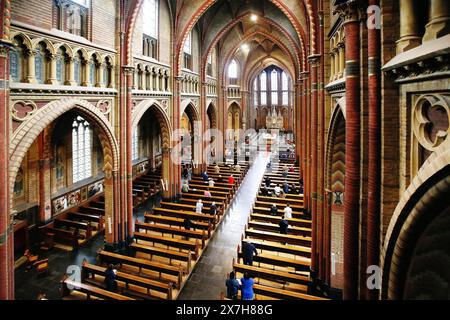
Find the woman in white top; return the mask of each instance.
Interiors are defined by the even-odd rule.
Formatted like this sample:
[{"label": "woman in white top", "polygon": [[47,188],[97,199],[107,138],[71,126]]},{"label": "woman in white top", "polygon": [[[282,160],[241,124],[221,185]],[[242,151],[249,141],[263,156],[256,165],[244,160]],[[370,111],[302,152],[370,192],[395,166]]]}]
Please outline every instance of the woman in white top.
[{"label": "woman in white top", "polygon": [[274,189],[275,194],[277,197],[280,196],[281,192],[281,190],[280,186],[277,185]]},{"label": "woman in white top", "polygon": [[220,173],[220,167],[216,164],[214,168],[215,169],[215,173],[218,173],[216,174]]},{"label": "woman in white top", "polygon": [[284,210],[284,219],[292,219],[292,208],[290,208],[289,204],[287,204]]},{"label": "woman in white top", "polygon": [[203,204],[201,199],[200,198],[196,204],[196,213],[202,213]]},{"label": "woman in white top", "polygon": [[214,187],[214,185],[215,183],[213,179],[210,179],[209,182],[209,187]]}]

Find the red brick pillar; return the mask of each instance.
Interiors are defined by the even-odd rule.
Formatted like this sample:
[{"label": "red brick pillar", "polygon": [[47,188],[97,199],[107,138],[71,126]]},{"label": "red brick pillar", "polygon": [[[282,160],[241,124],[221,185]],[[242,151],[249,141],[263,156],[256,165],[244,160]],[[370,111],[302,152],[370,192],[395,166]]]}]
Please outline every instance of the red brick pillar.
[{"label": "red brick pillar", "polygon": [[302,125],[302,138],[304,142],[302,160],[303,165],[302,172],[303,170],[304,190],[304,208],[310,212],[309,197],[309,152],[310,145],[309,136],[310,138],[309,129],[309,123],[310,113],[308,101],[309,99],[309,84],[308,86],[309,78],[309,72],[302,72],[302,112],[303,116]]},{"label": "red brick pillar", "polygon": [[297,79],[295,83],[294,98],[294,109],[295,125],[294,129],[295,135],[294,134],[296,158],[299,165],[301,171],[302,169],[302,162],[304,141],[302,137],[303,126],[302,125],[303,118],[302,111],[302,106],[301,102],[302,96],[302,83],[301,79]]},{"label": "red brick pillar", "polygon": [[310,69],[311,74],[310,78],[311,82],[311,107],[310,105],[311,115],[310,137],[311,147],[310,152],[311,156],[310,177],[309,176],[310,184],[310,191],[309,191],[311,202],[312,232],[311,257],[311,270],[313,277],[317,276],[319,258],[318,249],[320,246],[320,235],[318,223],[317,189],[317,181],[318,163],[317,144],[319,143],[318,136],[318,69],[320,65],[320,57],[315,55],[309,57]]},{"label": "red brick pillar", "polygon": [[131,243],[134,234],[133,213],[133,197],[132,186],[133,182],[132,153],[132,134],[133,130],[132,125],[132,97],[133,75],[133,67],[124,67],[123,71],[124,75],[126,99],[125,100],[126,106],[125,110],[126,146],[126,209],[125,234],[124,239],[127,243]]},{"label": "red brick pillar", "polygon": [[345,179],[344,212],[344,299],[358,299],[358,278],[359,270],[358,266],[359,254],[359,210],[360,188],[360,89],[360,22],[357,2],[352,0],[340,6],[341,14],[344,18],[346,71],[346,166]]},{"label": "red brick pillar", "polygon": [[[209,142],[205,139],[207,130],[210,129],[206,126],[207,122],[207,103],[206,99],[207,93],[207,83],[204,79],[200,82],[202,83],[201,87],[200,98],[200,111],[202,120],[200,136],[199,138],[201,142],[200,165],[201,171],[206,170],[207,166],[208,154],[206,153]],[[201,78],[204,78],[204,72],[202,72]]]},{"label": "red brick pillar", "polygon": [[[180,155],[181,155],[181,147],[178,142],[172,141],[172,147],[169,154],[171,154],[169,163],[170,169],[169,191],[168,198],[176,198],[180,196],[181,192],[181,170],[180,159],[176,162],[172,160],[178,157],[174,157],[174,153]],[[173,110],[171,119],[172,127],[173,132],[177,131],[180,127],[181,116],[180,112],[181,100],[181,84],[182,76],[174,76],[173,95]]]},{"label": "red brick pillar", "polygon": [[0,98],[2,102],[0,106],[0,183],[2,187],[0,189],[0,300],[14,299],[14,250],[13,227],[10,214],[11,210],[12,200],[10,196],[9,167],[9,154],[10,128],[9,124],[10,120],[9,111],[9,51],[12,44],[9,40],[10,28],[10,0],[0,0],[0,33],[1,37],[0,44]]},{"label": "red brick pillar", "polygon": [[[368,186],[368,205],[367,228],[367,266],[375,265],[379,266],[380,242],[380,184],[381,180],[380,176],[381,168],[381,121],[380,76],[380,30],[374,28],[368,30],[368,79],[369,83],[368,88],[369,126]],[[372,300],[378,299],[379,294],[379,290],[374,289],[370,290],[367,288],[366,298]],[[379,0],[369,0],[369,5],[379,5]]]}]

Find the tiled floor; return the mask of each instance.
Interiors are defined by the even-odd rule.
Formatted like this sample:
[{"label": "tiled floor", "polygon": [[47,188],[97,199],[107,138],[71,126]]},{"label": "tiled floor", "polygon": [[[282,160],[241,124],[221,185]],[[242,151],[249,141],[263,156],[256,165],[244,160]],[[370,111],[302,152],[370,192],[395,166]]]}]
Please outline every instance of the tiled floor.
[{"label": "tiled floor", "polygon": [[216,300],[220,298],[220,293],[225,291],[225,286],[226,274],[232,271],[232,261],[237,255],[237,247],[240,241],[258,190],[260,182],[264,174],[269,157],[264,154],[260,153],[252,165],[222,222],[213,236],[183,289],[178,297],[179,300]]},{"label": "tiled floor", "polygon": [[[31,250],[33,254],[39,254],[39,258],[49,258],[49,273],[45,276],[38,277],[35,270],[28,271],[22,267],[16,270],[15,275],[15,299],[20,300],[36,300],[38,293],[45,293],[48,299],[60,299],[61,297],[59,290],[59,283],[66,271],[68,266],[73,265],[80,266],[85,257],[89,263],[96,263],[97,251],[104,247],[104,235],[98,235],[85,245],[79,248],[78,251],[68,252],[58,249],[54,249],[48,253],[42,253],[37,246]],[[141,221],[145,211],[150,209],[155,201],[159,202],[160,199],[150,199],[147,203],[136,211],[135,210],[134,219],[139,216]]]}]

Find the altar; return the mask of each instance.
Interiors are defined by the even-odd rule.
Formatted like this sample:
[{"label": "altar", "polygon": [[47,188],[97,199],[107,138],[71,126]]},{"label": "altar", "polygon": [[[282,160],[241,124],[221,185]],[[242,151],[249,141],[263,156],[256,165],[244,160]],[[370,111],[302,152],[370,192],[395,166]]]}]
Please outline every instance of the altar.
[{"label": "altar", "polygon": [[274,129],[283,130],[283,125],[284,121],[283,117],[278,110],[278,112],[276,112],[276,111],[274,107],[273,106],[271,113],[267,115],[266,120],[266,128],[269,129]]}]

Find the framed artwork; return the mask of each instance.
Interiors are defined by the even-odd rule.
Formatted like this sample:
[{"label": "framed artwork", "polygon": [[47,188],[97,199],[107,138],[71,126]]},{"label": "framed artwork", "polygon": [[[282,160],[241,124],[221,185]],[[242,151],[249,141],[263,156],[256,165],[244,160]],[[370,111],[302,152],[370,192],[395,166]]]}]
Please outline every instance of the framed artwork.
[{"label": "framed artwork", "polygon": [[87,200],[87,187],[83,187],[81,190],[81,201],[83,201]]},{"label": "framed artwork", "polygon": [[54,200],[53,201],[53,206],[54,214],[56,214],[64,210],[68,207],[67,199],[66,195],[63,196],[58,198]]}]

